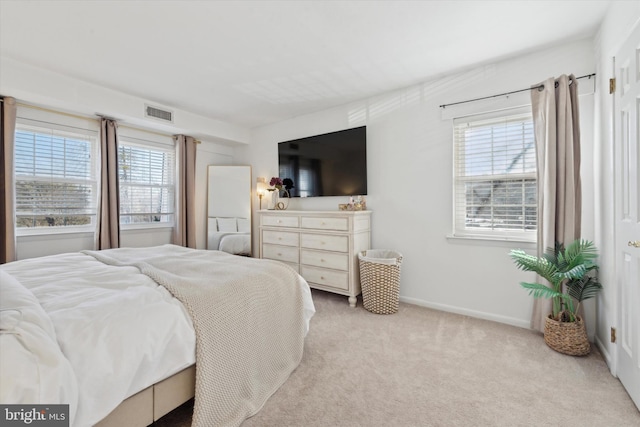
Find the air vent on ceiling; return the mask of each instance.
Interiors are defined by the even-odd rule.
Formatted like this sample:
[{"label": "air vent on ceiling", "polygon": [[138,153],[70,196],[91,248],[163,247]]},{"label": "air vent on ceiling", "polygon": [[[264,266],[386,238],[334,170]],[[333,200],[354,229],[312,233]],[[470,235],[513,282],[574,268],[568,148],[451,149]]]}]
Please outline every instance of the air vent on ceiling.
[{"label": "air vent on ceiling", "polygon": [[154,119],[173,123],[173,112],[171,111],[165,110],[145,104],[145,116]]}]

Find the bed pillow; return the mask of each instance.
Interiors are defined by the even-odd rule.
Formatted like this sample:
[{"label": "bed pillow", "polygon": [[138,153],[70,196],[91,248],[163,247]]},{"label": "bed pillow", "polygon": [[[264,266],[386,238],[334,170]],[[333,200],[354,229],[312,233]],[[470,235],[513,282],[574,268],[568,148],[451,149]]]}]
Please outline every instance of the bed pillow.
[{"label": "bed pillow", "polygon": [[237,232],[237,225],[236,218],[217,218],[218,227],[218,231],[223,232]]},{"label": "bed pillow", "polygon": [[249,220],[245,218],[238,218],[237,220],[238,232],[240,232],[247,233],[251,231],[251,228]]}]

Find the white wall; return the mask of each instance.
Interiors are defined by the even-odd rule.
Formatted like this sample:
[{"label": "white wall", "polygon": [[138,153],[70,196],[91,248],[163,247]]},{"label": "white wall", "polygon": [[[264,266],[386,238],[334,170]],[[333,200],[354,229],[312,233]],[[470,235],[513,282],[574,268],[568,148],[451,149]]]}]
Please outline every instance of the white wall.
[{"label": "white wall", "polygon": [[600,249],[600,280],[603,285],[603,289],[598,298],[596,341],[612,372],[616,373],[616,346],[610,342],[610,328],[617,326],[617,286],[615,282],[614,211],[614,165],[613,98],[608,89],[609,79],[614,77],[613,59],[621,45],[640,19],[640,1],[631,2],[612,2],[595,41],[595,48],[597,61],[596,68],[600,77],[596,102],[594,155],[596,159],[594,165],[595,185],[594,189],[595,235],[595,241]]},{"label": "white wall", "polygon": [[[519,247],[534,250],[534,245],[454,239],[446,238],[452,232],[452,125],[450,109],[443,111],[438,105],[525,88],[549,77],[571,72],[577,76],[594,73],[593,41],[584,40],[526,55],[508,61],[486,65],[365,100],[255,129],[251,137],[251,147],[236,150],[237,158],[252,165],[255,176],[274,177],[278,170],[277,147],[278,142],[367,124],[368,150],[368,206],[372,211],[372,244],[374,248],[396,249],[404,254],[401,283],[401,300],[526,327],[530,321],[532,299],[517,283],[532,279],[531,274],[519,272],[508,257],[509,249]],[[591,175],[592,147],[593,95],[581,96],[582,134],[584,151],[583,170]],[[342,198],[293,199],[290,208],[337,210],[337,204],[347,202]],[[462,109],[492,110],[529,101],[518,96],[465,105]],[[592,206],[592,177],[585,178],[584,206]],[[583,228],[585,236],[593,236],[593,217],[587,209]],[[593,88],[593,81],[581,80],[579,85]],[[595,316],[587,314],[587,320],[593,321]],[[259,223],[255,214],[254,227]]]},{"label": "white wall", "polygon": [[[116,119],[121,123],[145,129],[157,130],[169,134],[187,134],[198,139],[216,141],[233,145],[238,142],[247,144],[250,132],[245,128],[201,116],[148,100],[127,94],[26,64],[11,58],[2,57],[0,63],[0,94],[14,97],[20,101],[69,112],[88,115],[99,114]],[[174,122],[168,124],[152,119],[144,117],[145,103],[161,108],[165,107],[174,112]]]}]

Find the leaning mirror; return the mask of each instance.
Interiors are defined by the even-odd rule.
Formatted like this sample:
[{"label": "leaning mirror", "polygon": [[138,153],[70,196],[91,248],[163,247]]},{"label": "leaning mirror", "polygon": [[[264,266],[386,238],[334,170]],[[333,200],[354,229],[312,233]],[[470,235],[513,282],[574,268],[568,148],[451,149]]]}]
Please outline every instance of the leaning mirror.
[{"label": "leaning mirror", "polygon": [[238,255],[251,256],[251,170],[250,166],[225,166],[209,165],[208,170],[208,201],[207,248],[211,250],[219,250]]}]

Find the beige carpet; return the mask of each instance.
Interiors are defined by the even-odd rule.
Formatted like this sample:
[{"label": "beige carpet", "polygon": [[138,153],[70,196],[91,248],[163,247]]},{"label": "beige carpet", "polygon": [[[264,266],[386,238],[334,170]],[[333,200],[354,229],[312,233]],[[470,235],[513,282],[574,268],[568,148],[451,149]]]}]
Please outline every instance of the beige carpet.
[{"label": "beige carpet", "polygon": [[[243,423],[241,427],[286,426],[306,427],[347,426],[590,426],[604,427],[640,426],[640,414],[617,379],[613,378],[595,347],[589,356],[579,358],[562,355],[548,348],[539,333],[497,323],[442,312],[401,303],[399,312],[392,315],[378,315],[367,312],[359,303],[356,309],[349,308],[346,297],[313,290],[317,312],[312,321],[302,362],[286,383],[270,398],[260,412]],[[154,424],[158,427],[189,427],[192,402],[188,403]]]}]

